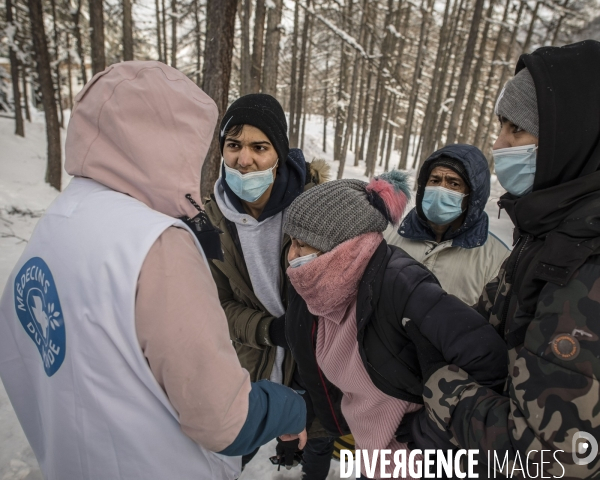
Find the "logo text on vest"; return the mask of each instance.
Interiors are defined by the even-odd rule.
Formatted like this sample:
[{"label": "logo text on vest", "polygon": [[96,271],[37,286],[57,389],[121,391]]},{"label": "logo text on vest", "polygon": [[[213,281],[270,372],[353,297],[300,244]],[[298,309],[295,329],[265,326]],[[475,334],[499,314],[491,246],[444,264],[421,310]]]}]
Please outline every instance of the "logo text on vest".
[{"label": "logo text on vest", "polygon": [[33,257],[26,262],[16,276],[14,289],[16,313],[24,329],[37,347],[42,359],[45,372],[49,378],[60,368],[64,359],[66,346],[66,338],[64,320],[59,298],[55,283],[48,265],[40,257]]}]

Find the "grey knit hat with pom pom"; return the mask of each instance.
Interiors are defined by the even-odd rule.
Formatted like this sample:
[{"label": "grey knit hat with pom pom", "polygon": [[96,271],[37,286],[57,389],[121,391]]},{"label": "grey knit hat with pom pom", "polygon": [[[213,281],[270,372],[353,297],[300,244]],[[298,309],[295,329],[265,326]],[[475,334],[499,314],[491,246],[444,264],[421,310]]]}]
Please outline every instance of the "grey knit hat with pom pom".
[{"label": "grey knit hat with pom pom", "polygon": [[389,222],[398,223],[410,198],[410,189],[407,182],[407,175],[398,171],[391,171],[373,179],[369,183],[352,179],[335,180],[311,188],[295,199],[285,212],[283,230],[288,234],[323,252],[328,252],[340,244],[350,239],[369,232],[383,232],[387,227]]}]

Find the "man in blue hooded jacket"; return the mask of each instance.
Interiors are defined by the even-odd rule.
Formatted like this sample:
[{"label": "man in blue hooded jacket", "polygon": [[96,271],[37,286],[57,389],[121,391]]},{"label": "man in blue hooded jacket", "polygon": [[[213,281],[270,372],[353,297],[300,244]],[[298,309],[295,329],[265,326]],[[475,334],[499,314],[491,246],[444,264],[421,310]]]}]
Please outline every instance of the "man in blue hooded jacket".
[{"label": "man in blue hooded jacket", "polygon": [[433,153],[423,164],[418,174],[417,183],[416,207],[409,212],[397,230],[388,229],[384,235],[387,242],[400,247],[431,270],[447,292],[456,296],[469,305],[475,305],[486,284],[497,275],[502,263],[509,253],[509,249],[489,229],[489,221],[484,209],[490,193],[490,172],[486,158],[479,149],[471,145],[448,145]]}]

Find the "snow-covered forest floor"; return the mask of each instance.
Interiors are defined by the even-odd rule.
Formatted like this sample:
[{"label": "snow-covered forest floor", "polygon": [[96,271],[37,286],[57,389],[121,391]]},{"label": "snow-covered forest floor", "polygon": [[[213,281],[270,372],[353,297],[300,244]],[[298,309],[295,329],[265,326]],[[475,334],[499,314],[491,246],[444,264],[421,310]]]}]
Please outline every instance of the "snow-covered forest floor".
[{"label": "snow-covered forest floor", "polygon": [[[58,193],[44,182],[46,150],[45,127],[42,114],[38,114],[32,123],[26,123],[26,139],[14,135],[14,120],[0,117],[0,293],[4,290],[7,277],[21,254],[39,218]],[[0,382],[0,480],[35,480],[42,479],[37,463],[12,408],[4,389]],[[262,447],[243,473],[239,480],[267,480],[299,479],[302,474],[299,468],[278,471],[267,459],[274,454],[274,441]],[[331,153],[322,152],[322,118],[313,116],[307,123],[304,152],[308,162],[314,158],[325,158],[332,166],[332,179],[337,174],[338,162],[332,162]],[[511,244],[512,226],[505,212],[498,221],[497,199],[504,192],[493,176],[491,197],[486,208],[490,218],[491,230],[507,244]],[[354,157],[350,151],[343,177],[364,179],[364,165],[353,167]],[[328,480],[339,478],[339,464],[333,460]],[[333,152],[333,129],[329,124],[327,152]],[[399,162],[395,151],[389,164],[395,166]],[[63,188],[71,179],[63,172]],[[378,167],[378,172],[382,171],[382,167]]]}]

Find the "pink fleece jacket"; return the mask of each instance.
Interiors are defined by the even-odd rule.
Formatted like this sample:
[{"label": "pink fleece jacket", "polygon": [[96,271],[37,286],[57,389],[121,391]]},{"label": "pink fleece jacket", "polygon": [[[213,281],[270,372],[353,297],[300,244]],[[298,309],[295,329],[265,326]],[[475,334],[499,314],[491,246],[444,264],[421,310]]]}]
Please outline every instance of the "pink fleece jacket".
[{"label": "pink fleece jacket", "polygon": [[[355,439],[357,448],[371,452],[376,449],[407,450],[407,446],[396,441],[394,434],[404,414],[418,410],[420,405],[394,398],[380,391],[372,382],[360,357],[357,339],[356,307],[358,286],[369,261],[382,240],[381,233],[367,233],[343,243],[331,251],[321,255],[309,263],[297,268],[289,268],[287,272],[294,287],[306,302],[310,312],[318,317],[318,329],[316,351],[317,361],[325,376],[343,392],[342,411]],[[375,465],[375,478],[380,478],[380,466]],[[371,474],[362,463],[363,475]],[[393,464],[387,467],[386,472],[393,473]]]}]

